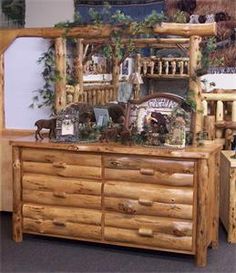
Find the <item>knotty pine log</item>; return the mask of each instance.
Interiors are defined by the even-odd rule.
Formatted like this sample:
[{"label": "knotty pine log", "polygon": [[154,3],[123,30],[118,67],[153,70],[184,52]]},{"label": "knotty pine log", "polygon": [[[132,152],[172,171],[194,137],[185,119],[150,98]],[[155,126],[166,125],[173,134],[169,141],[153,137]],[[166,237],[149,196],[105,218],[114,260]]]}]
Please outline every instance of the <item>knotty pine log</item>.
[{"label": "knotty pine log", "polygon": [[104,234],[105,240],[112,241],[130,243],[140,245],[138,244],[151,246],[155,247],[168,248],[182,250],[186,250],[191,251],[192,249],[192,238],[187,236],[185,237],[180,237],[164,234],[153,234],[153,236],[149,237],[140,236],[138,233],[132,230],[109,227],[105,227]]},{"label": "knotty pine log", "polygon": [[[116,54],[117,56],[116,50],[117,49],[113,48],[112,59],[112,65],[113,63],[112,71],[112,81],[113,89],[114,91],[112,100],[117,101],[118,97],[119,81],[120,68],[118,56],[117,58]],[[107,101],[109,100],[105,99],[106,102],[109,102]]]},{"label": "knotty pine log", "polygon": [[75,223],[87,224],[96,225],[101,225],[101,216],[102,212],[97,210],[88,209],[80,208],[70,208],[64,207],[50,206],[46,206],[34,204],[24,204],[23,207],[23,217],[24,217],[37,220],[41,220],[45,219],[53,221],[53,220],[58,219],[63,222],[66,223],[66,222]]},{"label": "knotty pine log", "polygon": [[[81,93],[82,95],[84,91],[83,74],[83,59],[84,51],[83,42],[82,44],[83,39],[77,39],[77,46],[76,44],[77,56],[78,60],[77,65],[78,65],[76,69],[75,69],[77,72],[76,78],[78,82],[79,88],[80,95]],[[79,98],[79,94],[76,92],[74,95],[74,102],[78,102]]]},{"label": "knotty pine log", "polygon": [[41,190],[48,191],[65,193],[65,196],[67,193],[74,194],[82,194],[101,195],[101,186],[102,188],[101,182],[95,180],[81,179],[75,178],[77,179],[59,177],[55,176],[38,174],[37,175],[30,173],[25,173],[22,179],[22,184],[24,188],[24,189],[35,190]]},{"label": "knotty pine log", "polygon": [[44,220],[40,221],[32,219],[26,218],[24,218],[24,231],[27,232],[32,233],[30,232],[36,233],[54,235],[58,235],[67,236],[71,238],[79,238],[79,237],[83,238],[98,239],[96,240],[101,239],[101,227],[94,225],[80,224],[60,221],[58,220],[51,221],[49,220]]},{"label": "knotty pine log", "polygon": [[13,222],[13,240],[17,242],[21,242],[23,238],[22,231],[22,212],[21,214],[22,205],[21,194],[22,196],[21,179],[21,168],[20,153],[20,149],[17,147],[13,147],[13,216],[12,214]]},{"label": "knotty pine log", "polygon": [[123,156],[119,155],[120,156],[110,155],[106,155],[104,158],[104,167],[108,168],[123,169],[129,169],[136,170],[145,169],[150,169],[168,174],[179,173],[189,174],[194,173],[194,162],[192,161],[184,161],[168,159],[168,160],[164,159],[149,157],[143,157],[131,155],[127,156]]},{"label": "knotty pine log", "polygon": [[209,140],[215,140],[215,133],[216,135],[215,126],[215,116],[211,115],[209,116],[204,116],[204,131],[206,131],[208,135],[207,138]]},{"label": "knotty pine log", "polygon": [[153,27],[153,32],[159,34],[163,34],[178,35],[186,37],[197,36],[213,36],[217,34],[217,27],[216,23],[195,24],[190,24],[172,23],[160,23],[162,24],[158,24]]},{"label": "knotty pine log", "polygon": [[119,213],[109,212],[105,212],[105,226],[122,228],[127,229],[138,229],[141,227],[149,228],[154,232],[158,232],[160,233],[173,235],[181,237],[184,236],[192,236],[193,229],[193,225],[191,221],[187,220],[164,218],[166,217],[157,217],[141,215],[135,215],[131,217],[127,217],[127,215]]},{"label": "knotty pine log", "polygon": [[127,215],[135,215],[137,214],[154,216],[165,217],[177,218],[182,219],[189,220],[193,219],[193,207],[192,205],[180,204],[171,204],[159,202],[152,202],[152,206],[148,206],[140,204],[139,200],[128,199],[126,198],[106,197],[105,195],[104,202],[104,206],[106,210],[111,211],[115,211],[120,213],[124,213]]},{"label": "knotty pine log", "polygon": [[88,178],[100,178],[101,176],[101,168],[99,167],[84,166],[72,165],[68,165],[64,163],[62,165],[60,162],[55,164],[36,162],[23,162],[23,166],[22,167],[24,172],[26,172],[40,174],[57,175],[63,177],[67,177]]},{"label": "knotty pine log", "polygon": [[196,104],[194,128],[193,144],[196,144],[197,140],[196,139],[197,134],[202,131],[203,126],[202,109],[201,89],[201,85],[200,81],[197,76],[197,69],[199,68],[200,62],[199,58],[200,54],[200,46],[201,38],[198,36],[191,36],[190,39],[190,57],[191,55],[189,62],[189,91],[193,93],[193,97]]},{"label": "knotty pine log", "polygon": [[37,204],[52,205],[56,206],[75,207],[87,208],[96,209],[101,209],[101,196],[90,195],[80,194],[71,194],[63,192],[51,192],[45,191],[29,190],[25,189],[22,196],[24,202],[27,202]]},{"label": "knotty pine log", "polygon": [[56,38],[55,43],[55,57],[56,69],[59,75],[59,79],[56,80],[55,85],[55,108],[57,113],[64,108],[65,108],[66,104],[66,40],[63,38]]},{"label": "knotty pine log", "polygon": [[[145,186],[141,183],[136,183],[113,181],[107,181],[104,187],[104,192],[105,196],[115,197],[119,197],[139,200],[142,199],[148,200],[151,202],[160,202],[173,204],[186,204],[190,205],[193,204],[193,189],[184,187],[180,188],[181,187],[173,187],[156,185],[150,184],[145,184]],[[146,179],[146,183],[149,182]]]},{"label": "knotty pine log", "polygon": [[201,177],[198,181],[197,204],[197,225],[196,236],[197,240],[196,245],[196,255],[195,257],[197,266],[201,267],[205,267],[207,264],[207,256],[208,238],[208,234],[207,219],[209,215],[207,215],[208,209],[207,211],[208,195],[208,185],[209,173],[208,164],[207,160],[203,159],[199,161],[198,166],[198,173]]},{"label": "knotty pine log", "polygon": [[70,152],[61,150],[41,149],[35,149],[27,148],[22,150],[22,160],[25,161],[37,162],[48,163],[54,163],[61,162],[62,164],[65,163],[69,165],[91,166],[96,167],[101,167],[101,155],[97,154],[86,154],[74,152]]},{"label": "knotty pine log", "polygon": [[125,169],[105,169],[105,173],[104,174],[106,179],[113,180],[133,181],[136,182],[146,182],[155,184],[168,185],[172,185],[177,187],[182,186],[192,186],[193,184],[193,175],[191,174],[187,174],[175,173],[171,174],[154,171],[151,168],[150,173],[152,170],[152,174],[147,174],[144,172],[148,172],[148,169],[140,169],[139,171],[135,170]]}]

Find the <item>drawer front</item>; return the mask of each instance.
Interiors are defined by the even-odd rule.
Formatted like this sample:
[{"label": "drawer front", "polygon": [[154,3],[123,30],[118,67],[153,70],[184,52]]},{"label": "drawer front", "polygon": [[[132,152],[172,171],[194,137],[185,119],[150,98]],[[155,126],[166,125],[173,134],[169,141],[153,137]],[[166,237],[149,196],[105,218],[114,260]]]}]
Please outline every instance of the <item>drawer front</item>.
[{"label": "drawer front", "polygon": [[23,217],[26,218],[37,220],[48,220],[52,221],[55,225],[57,224],[62,226],[67,224],[68,223],[78,223],[83,224],[96,225],[100,226],[101,224],[101,219],[102,215],[101,211],[97,210],[90,209],[76,208],[71,208],[52,206],[48,206],[33,204],[24,204],[23,207]]},{"label": "drawer front", "polygon": [[62,177],[87,178],[97,179],[101,178],[101,174],[102,172],[100,167],[85,166],[73,165],[69,165],[63,161],[50,163],[32,162],[24,161],[22,165],[22,169],[24,173],[44,174],[58,176]]},{"label": "drawer front", "polygon": [[141,200],[147,200],[148,203],[155,202],[175,204],[184,204],[193,205],[193,188],[187,187],[175,187],[159,185],[145,184],[114,181],[106,181],[104,189],[104,195],[110,197],[118,197],[131,199],[135,199],[141,202]]},{"label": "drawer front", "polygon": [[189,219],[189,220],[193,219],[193,206],[184,204],[171,204],[155,202],[149,202],[149,200],[137,200],[121,198],[105,197],[104,200],[104,206],[106,211],[113,211],[122,213],[126,215],[148,215],[152,216],[165,217],[183,219]]},{"label": "drawer front", "polygon": [[131,156],[127,157],[109,156],[104,157],[105,173],[105,179],[128,181],[141,182],[156,183],[165,185],[186,186],[193,186],[194,162],[192,161],[182,161],[164,160],[156,158],[138,157]]},{"label": "drawer front", "polygon": [[22,184],[24,190],[30,190],[47,191],[55,193],[61,193],[63,195],[70,194],[78,194],[101,195],[101,189],[102,185],[100,181],[85,179],[80,179],[66,178],[48,175],[37,174],[37,175],[30,173],[26,173],[23,175]]},{"label": "drawer front", "polygon": [[101,196],[90,195],[80,194],[73,194],[62,192],[53,192],[34,190],[23,189],[23,195],[22,193],[23,202],[26,203],[33,203],[38,204],[53,205],[66,206],[71,207],[69,206],[75,207],[86,208],[101,209]]},{"label": "drawer front", "polygon": [[166,234],[151,232],[148,229],[142,228],[138,230],[134,230],[119,228],[109,227],[104,228],[104,236],[105,240],[114,242],[118,242],[135,245],[140,246],[145,246],[154,248],[172,250],[193,252],[193,248],[192,237],[188,236],[182,236],[182,237]]},{"label": "drawer front", "polygon": [[23,228],[24,232],[29,233],[34,233],[45,234],[53,236],[58,236],[74,238],[78,238],[93,239],[100,240],[101,238],[101,227],[93,225],[90,225],[74,223],[68,222],[70,223],[62,223],[57,221],[47,220],[38,220],[26,218],[24,218],[23,221]]},{"label": "drawer front", "polygon": [[33,204],[23,204],[23,228],[24,232],[30,232],[44,234],[64,236],[75,238],[77,237],[80,238],[94,239],[101,240],[101,212],[96,210],[86,209],[65,208],[61,207],[49,206],[45,206]]},{"label": "drawer front", "polygon": [[107,212],[105,214],[105,227],[111,227],[127,229],[135,230],[141,235],[145,236],[150,236],[155,233],[159,233],[171,235],[179,237],[192,237],[193,231],[193,225],[191,220],[173,219],[163,217],[159,217],[140,215],[126,215],[121,213]]},{"label": "drawer front", "polygon": [[24,148],[22,151],[22,160],[25,161],[32,162],[53,163],[58,163],[62,162],[68,165],[90,166],[95,167],[101,167],[101,155],[94,154],[73,152],[71,150],[70,152],[61,150],[60,151],[51,149],[38,149]]}]

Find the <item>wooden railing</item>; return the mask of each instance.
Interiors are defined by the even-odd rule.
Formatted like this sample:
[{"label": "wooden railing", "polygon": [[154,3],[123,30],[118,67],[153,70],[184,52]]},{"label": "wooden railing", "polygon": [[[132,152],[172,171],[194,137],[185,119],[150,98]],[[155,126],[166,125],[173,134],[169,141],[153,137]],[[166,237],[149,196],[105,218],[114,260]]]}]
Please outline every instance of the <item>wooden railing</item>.
[{"label": "wooden railing", "polygon": [[66,91],[67,97],[66,101],[67,103],[68,104],[72,102],[83,102],[87,103],[91,105],[103,105],[109,102],[117,100],[117,95],[115,92],[113,85],[108,84],[106,85],[90,85],[84,86],[83,91],[84,92],[80,92],[79,87],[80,86],[75,86],[67,85]]},{"label": "wooden railing", "polygon": [[[216,139],[223,144],[225,144],[225,149],[230,149],[233,135],[236,130],[236,90],[215,90],[210,93],[202,93],[202,101],[205,130],[207,131],[210,139],[212,140]],[[210,125],[214,123],[214,126]]]},{"label": "wooden railing", "polygon": [[139,69],[141,74],[148,77],[188,77],[189,75],[189,58],[185,57],[178,58],[162,57],[164,58],[154,57],[145,57],[140,59]]}]

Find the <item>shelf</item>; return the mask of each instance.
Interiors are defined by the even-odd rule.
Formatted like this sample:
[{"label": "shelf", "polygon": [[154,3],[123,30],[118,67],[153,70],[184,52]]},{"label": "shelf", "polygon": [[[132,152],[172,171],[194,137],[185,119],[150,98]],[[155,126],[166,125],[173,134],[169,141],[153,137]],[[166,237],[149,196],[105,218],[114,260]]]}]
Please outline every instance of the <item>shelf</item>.
[{"label": "shelf", "polygon": [[166,75],[164,74],[146,74],[141,76],[143,77],[156,79],[155,78],[171,79],[188,79],[189,77],[189,75],[187,74],[178,75],[180,74],[173,75],[169,74]]}]

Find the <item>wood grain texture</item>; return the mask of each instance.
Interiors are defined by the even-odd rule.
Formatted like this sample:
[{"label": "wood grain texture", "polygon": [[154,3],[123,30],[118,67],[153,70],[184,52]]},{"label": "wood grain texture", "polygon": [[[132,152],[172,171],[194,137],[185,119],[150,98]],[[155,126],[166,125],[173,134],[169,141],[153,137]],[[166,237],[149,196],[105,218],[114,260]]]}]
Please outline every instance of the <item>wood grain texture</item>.
[{"label": "wood grain texture", "polygon": [[61,151],[48,149],[44,149],[40,150],[36,149],[24,149],[22,152],[22,160],[24,161],[41,162],[45,163],[62,162],[70,165],[91,166],[97,167],[101,167],[101,155],[95,154],[80,153],[74,152]]},{"label": "wood grain texture", "polygon": [[39,174],[37,175],[30,173],[25,173],[23,176],[22,181],[22,185],[24,189],[34,190],[38,190],[56,192],[63,192],[73,194],[78,194],[101,195],[101,188],[102,186],[100,181],[91,180],[85,179],[79,179],[65,178],[48,175],[43,175]]},{"label": "wood grain texture", "polygon": [[208,201],[208,181],[209,175],[208,162],[205,160],[200,160],[199,163],[198,168],[198,173],[201,177],[198,182],[198,186],[197,203],[197,216],[198,214],[197,220],[197,224],[196,237],[198,238],[196,244],[196,263],[198,266],[205,267],[207,264],[207,260],[208,234],[208,230],[207,223],[209,215],[207,213],[208,209],[207,204],[209,204]]},{"label": "wood grain texture", "polygon": [[46,233],[47,234],[57,235],[68,236],[72,238],[84,238],[97,239],[95,240],[101,239],[101,227],[94,225],[81,224],[68,222],[65,222],[57,220],[52,221],[50,220],[36,220],[28,218],[24,218],[23,227],[25,232],[36,232],[42,234]]},{"label": "wood grain texture", "polygon": [[55,63],[59,78],[56,80],[55,85],[55,109],[57,113],[63,109],[65,108],[66,104],[66,39],[61,37],[55,39]]},{"label": "wood grain texture", "polygon": [[101,207],[101,198],[102,197],[98,196],[79,194],[66,194],[68,193],[58,191],[58,192],[36,191],[29,190],[25,189],[24,191],[23,189],[23,194],[22,198],[24,202],[35,203],[35,204],[56,205],[70,207],[76,207],[89,208],[100,209]]},{"label": "wood grain texture", "polygon": [[159,233],[155,234],[154,233],[152,237],[147,237],[139,235],[138,233],[133,230],[117,228],[109,227],[105,227],[105,232],[104,234],[105,240],[110,241],[120,242],[131,243],[137,245],[141,244],[155,247],[166,248],[167,248],[190,251],[192,250],[192,238],[188,236],[184,237],[181,237],[170,235]]},{"label": "wood grain texture", "polygon": [[194,218],[192,214],[193,208],[191,205],[177,204],[169,204],[165,203],[153,202],[152,206],[145,206],[140,204],[138,200],[127,199],[123,198],[105,197],[104,200],[104,205],[106,210],[108,211],[112,211],[126,214],[127,215],[145,215],[165,217],[175,218],[186,219],[190,220]]},{"label": "wood grain texture", "polygon": [[60,162],[56,164],[32,162],[23,162],[22,167],[24,172],[27,172],[37,174],[45,174],[58,176],[63,177],[67,177],[88,178],[100,178],[101,176],[101,168],[97,167],[86,166],[70,165],[64,164]]},{"label": "wood grain texture", "polygon": [[104,159],[104,166],[108,168],[123,169],[129,169],[138,170],[142,168],[146,168],[153,169],[153,170],[165,173],[193,173],[194,169],[194,162],[190,161],[181,161],[173,160],[167,159],[169,160],[164,160],[160,158],[145,157],[129,156],[105,156]]},{"label": "wood grain texture", "polygon": [[21,196],[22,192],[21,183],[21,168],[20,153],[20,149],[14,146],[13,151],[13,216],[12,214],[13,220],[13,239],[17,242],[21,242],[23,238],[22,232],[22,201]]},{"label": "wood grain texture", "polygon": [[145,184],[145,188],[142,183],[135,183],[123,182],[121,183],[117,181],[109,181],[105,183],[104,191],[104,195],[110,197],[120,197],[139,200],[140,199],[146,199],[155,202],[174,204],[184,204],[193,205],[193,189],[185,187],[179,188],[181,187],[175,187],[156,185],[149,184]]},{"label": "wood grain texture", "polygon": [[184,236],[192,236],[192,221],[176,219],[171,219],[167,217],[166,218],[162,217],[153,216],[139,215],[134,215],[128,216],[124,214],[111,212],[105,212],[105,227],[115,227],[127,229],[132,229],[137,230],[140,228],[146,228],[150,229],[154,232],[173,235],[181,237]]},{"label": "wood grain texture", "polygon": [[67,223],[68,222],[72,223],[76,223],[96,225],[101,225],[101,215],[102,215],[101,211],[81,208],[70,208],[55,206],[46,206],[27,203],[23,205],[23,210],[22,212],[24,217],[37,220],[53,220],[51,221],[57,220],[63,223]]},{"label": "wood grain texture", "polygon": [[193,175],[191,174],[172,173],[172,174],[155,171],[151,169],[140,169],[139,171],[135,170],[121,169],[105,169],[105,178],[109,180],[119,180],[126,181],[143,182],[163,185],[182,186],[190,186],[190,188],[193,184]]}]

